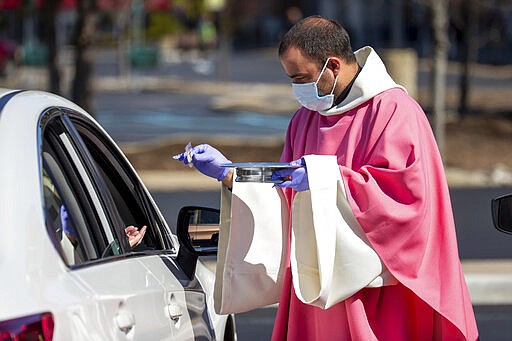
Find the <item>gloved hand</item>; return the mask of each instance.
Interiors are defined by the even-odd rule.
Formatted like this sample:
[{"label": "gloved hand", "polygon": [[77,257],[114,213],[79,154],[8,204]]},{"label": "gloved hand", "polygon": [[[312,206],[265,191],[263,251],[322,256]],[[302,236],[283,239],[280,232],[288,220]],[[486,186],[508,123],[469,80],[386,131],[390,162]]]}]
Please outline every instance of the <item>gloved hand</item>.
[{"label": "gloved hand", "polygon": [[177,160],[183,161],[186,165],[190,163],[203,174],[221,181],[226,177],[229,171],[229,167],[220,167],[221,164],[231,163],[223,154],[213,147],[207,144],[201,144],[183,153],[182,153],[172,157]]},{"label": "gloved hand", "polygon": [[303,158],[290,162],[290,166],[295,166],[299,165],[302,167],[296,168],[287,168],[283,169],[273,172],[272,177],[272,181],[277,181],[283,179],[283,181],[274,185],[282,188],[291,188],[297,191],[303,191],[309,189],[309,185],[307,171],[304,159]]},{"label": "gloved hand", "polygon": [[60,215],[62,227],[63,231],[67,234],[76,237],[76,232],[74,227],[69,217],[66,209],[64,205],[61,205],[60,210]]}]

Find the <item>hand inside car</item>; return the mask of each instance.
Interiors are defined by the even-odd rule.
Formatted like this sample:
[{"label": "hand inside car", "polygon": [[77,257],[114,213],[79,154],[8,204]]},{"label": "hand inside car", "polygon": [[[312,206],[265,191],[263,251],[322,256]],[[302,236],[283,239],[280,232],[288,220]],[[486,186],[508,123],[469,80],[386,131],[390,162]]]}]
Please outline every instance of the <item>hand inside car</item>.
[{"label": "hand inside car", "polygon": [[125,232],[129,242],[131,248],[133,248],[140,244],[145,234],[147,228],[148,227],[144,226],[139,230],[137,227],[133,226],[129,226],[125,228]]}]

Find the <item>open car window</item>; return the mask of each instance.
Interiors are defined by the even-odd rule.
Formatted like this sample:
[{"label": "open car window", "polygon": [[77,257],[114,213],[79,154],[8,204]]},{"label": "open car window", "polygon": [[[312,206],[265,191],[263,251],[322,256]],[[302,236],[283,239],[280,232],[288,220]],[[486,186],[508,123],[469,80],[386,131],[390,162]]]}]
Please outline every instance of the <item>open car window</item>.
[{"label": "open car window", "polygon": [[[82,116],[59,108],[47,110],[40,122],[42,171],[42,189],[44,196],[47,228],[56,248],[69,266],[73,266],[107,258],[136,252],[175,251],[169,230],[145,189],[129,164],[114,144],[98,127]],[[142,229],[146,225],[144,237],[134,244],[132,232],[134,228]]]},{"label": "open car window", "polygon": [[172,241],[169,230],[161,217],[155,208],[153,203],[132,168],[112,142],[93,124],[75,115],[70,115],[69,119],[84,145],[96,171],[97,175],[105,185],[105,189],[111,200],[109,211],[118,218],[118,234],[122,234],[125,229],[133,226],[140,230],[146,225],[146,233],[138,246],[126,248],[126,252],[137,251],[153,251],[173,249]]},{"label": "open car window", "polygon": [[[96,260],[101,259],[109,246],[116,243],[116,239],[113,234],[102,207],[100,199],[80,159],[63,122],[60,115],[53,111],[49,111],[44,115],[45,119],[41,124],[41,148],[42,182],[41,186],[44,200],[45,221],[48,232],[56,248],[67,265],[73,266]],[[115,251],[119,254],[119,250]]]}]

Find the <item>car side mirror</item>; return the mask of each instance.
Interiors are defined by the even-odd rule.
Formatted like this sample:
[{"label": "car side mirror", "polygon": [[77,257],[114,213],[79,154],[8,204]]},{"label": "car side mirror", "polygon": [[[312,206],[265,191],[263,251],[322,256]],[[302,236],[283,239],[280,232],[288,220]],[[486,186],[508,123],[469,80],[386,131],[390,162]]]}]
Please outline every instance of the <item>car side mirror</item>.
[{"label": "car side mirror", "polygon": [[500,231],[505,233],[512,234],[512,193],[507,195],[503,196],[492,199],[491,203],[492,217],[494,226]]},{"label": "car side mirror", "polygon": [[198,256],[212,255],[217,253],[218,247],[220,212],[221,211],[217,209],[193,206],[182,207],[178,215],[177,228],[177,236],[180,243],[180,247],[177,259],[178,262],[189,278],[192,279],[194,275]]},{"label": "car side mirror", "polygon": [[181,208],[178,216],[177,235],[181,245],[186,247],[191,252],[199,256],[216,254],[218,247],[220,213],[219,209],[191,206]]}]

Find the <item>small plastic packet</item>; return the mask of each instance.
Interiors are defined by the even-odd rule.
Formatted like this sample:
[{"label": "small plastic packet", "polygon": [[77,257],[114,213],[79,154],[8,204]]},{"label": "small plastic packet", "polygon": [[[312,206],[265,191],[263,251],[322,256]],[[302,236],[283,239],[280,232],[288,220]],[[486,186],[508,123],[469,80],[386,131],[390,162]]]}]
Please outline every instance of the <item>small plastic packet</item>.
[{"label": "small plastic packet", "polygon": [[185,155],[187,158],[187,160],[188,166],[192,168],[193,167],[192,160],[193,154],[191,142],[190,142],[186,145],[185,150]]},{"label": "small plastic packet", "polygon": [[180,156],[182,155],[187,159],[187,163],[190,168],[194,167],[193,166],[192,160],[193,156],[193,149],[190,141],[185,147],[185,151],[183,154],[177,154],[179,155],[172,156],[173,159],[178,160],[182,157]]}]

